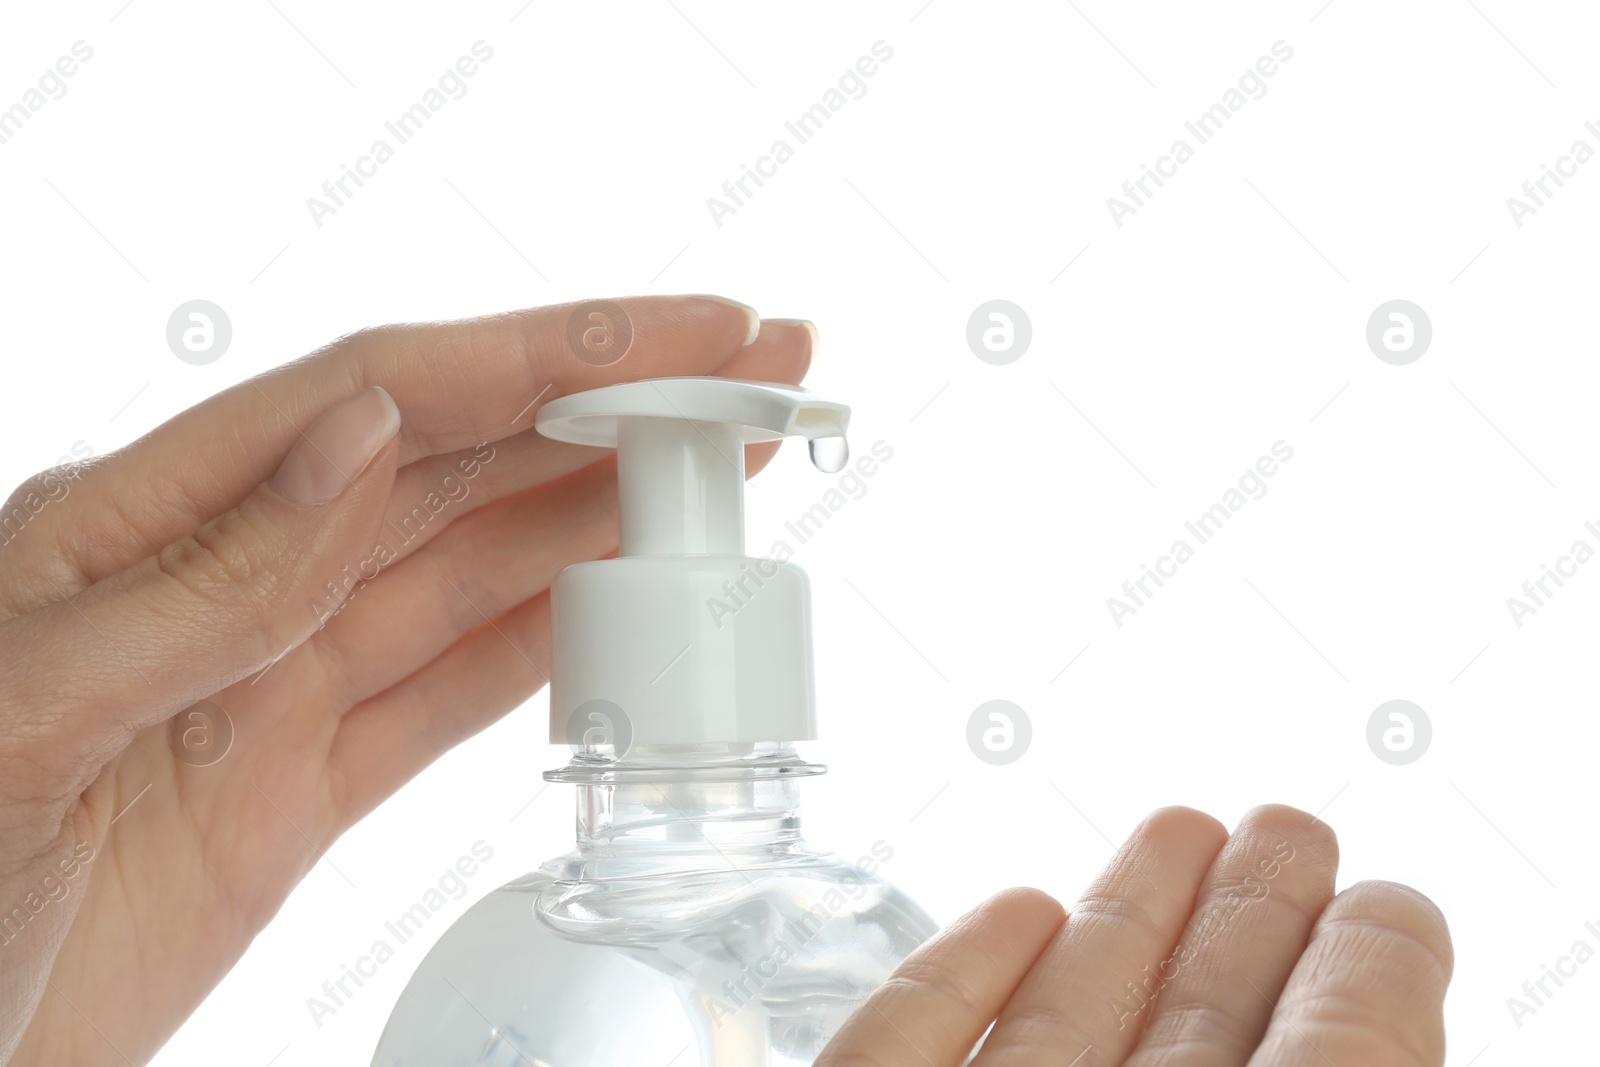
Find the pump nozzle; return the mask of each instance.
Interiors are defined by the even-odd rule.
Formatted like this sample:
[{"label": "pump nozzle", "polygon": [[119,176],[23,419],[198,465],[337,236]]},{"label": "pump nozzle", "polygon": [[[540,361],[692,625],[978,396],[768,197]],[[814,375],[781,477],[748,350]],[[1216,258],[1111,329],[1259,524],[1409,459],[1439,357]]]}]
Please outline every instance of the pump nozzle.
[{"label": "pump nozzle", "polygon": [[849,408],[788,385],[713,378],[669,378],[624,383],[563,397],[544,405],[535,421],[539,433],[556,440],[618,449],[621,559],[569,566],[551,587],[554,619],[550,739],[564,742],[567,719],[588,701],[602,700],[625,711],[634,743],[803,740],[815,737],[808,583],[802,571],[786,562],[743,555],[744,445],[799,435],[811,440],[813,463],[827,471],[842,469]]},{"label": "pump nozzle", "polygon": [[627,556],[743,554],[744,445],[799,435],[815,440],[844,439],[850,409],[787,385],[709,378],[677,378],[629,382],[560,398],[544,406],[535,422],[540,433],[556,440],[618,449],[618,473],[621,508],[620,554]]}]

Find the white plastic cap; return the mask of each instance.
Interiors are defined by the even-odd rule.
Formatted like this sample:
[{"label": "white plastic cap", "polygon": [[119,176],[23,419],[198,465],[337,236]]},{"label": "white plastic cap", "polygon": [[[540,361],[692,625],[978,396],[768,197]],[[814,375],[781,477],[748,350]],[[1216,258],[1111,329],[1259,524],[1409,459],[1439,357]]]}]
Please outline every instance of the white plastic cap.
[{"label": "white plastic cap", "polygon": [[544,405],[535,422],[540,433],[555,440],[617,449],[621,524],[619,557],[564,568],[552,587],[553,647],[550,738],[553,743],[584,744],[596,723],[619,754],[631,745],[809,740],[816,738],[809,586],[804,571],[786,562],[743,555],[744,445],[796,435],[810,439],[813,462],[827,471],[843,467],[849,409],[792,386],[714,378],[667,378],[624,383],[563,397]]}]

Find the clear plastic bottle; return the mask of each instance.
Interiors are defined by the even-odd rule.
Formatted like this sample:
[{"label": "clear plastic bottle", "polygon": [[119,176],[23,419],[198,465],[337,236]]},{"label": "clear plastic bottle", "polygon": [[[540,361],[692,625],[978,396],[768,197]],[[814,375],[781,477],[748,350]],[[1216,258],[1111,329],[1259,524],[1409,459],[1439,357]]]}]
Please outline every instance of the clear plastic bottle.
[{"label": "clear plastic bottle", "polygon": [[620,556],[566,567],[552,587],[551,741],[572,746],[573,761],[545,778],[578,786],[578,836],[576,850],[489,894],[448,931],[420,965],[391,1016],[373,1062],[376,1067],[793,1067],[811,1063],[849,1015],[935,927],[925,912],[875,873],[893,849],[878,841],[855,864],[810,848],[799,835],[798,780],[824,770],[799,758],[793,743],[816,738],[809,581],[788,561],[743,555],[744,445],[798,434],[811,440],[813,463],[829,473],[843,468],[848,409],[787,385],[687,377],[626,383],[554,399],[536,417],[539,432],[561,441],[618,448]]},{"label": "clear plastic bottle", "polygon": [[845,1020],[911,950],[935,930],[934,922],[909,897],[873,872],[893,855],[891,845],[876,841],[855,864],[810,848],[800,836],[797,779],[824,769],[801,761],[789,744],[709,744],[636,749],[619,761],[591,749],[546,778],[578,784],[578,840],[574,851],[489,894],[456,923],[425,958],[401,996],[378,1047],[373,1067],[797,1067],[811,1063]]}]

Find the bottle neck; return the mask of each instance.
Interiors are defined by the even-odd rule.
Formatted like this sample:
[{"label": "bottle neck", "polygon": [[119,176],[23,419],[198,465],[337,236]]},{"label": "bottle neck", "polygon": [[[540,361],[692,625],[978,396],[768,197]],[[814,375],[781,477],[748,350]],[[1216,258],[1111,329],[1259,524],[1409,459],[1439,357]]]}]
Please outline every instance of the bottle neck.
[{"label": "bottle neck", "polygon": [[761,743],[636,746],[619,758],[603,748],[579,748],[566,768],[546,773],[547,780],[577,784],[577,846],[582,853],[642,850],[697,851],[709,848],[724,854],[785,848],[800,840],[798,779],[825,773],[825,766],[804,762],[791,743]]}]

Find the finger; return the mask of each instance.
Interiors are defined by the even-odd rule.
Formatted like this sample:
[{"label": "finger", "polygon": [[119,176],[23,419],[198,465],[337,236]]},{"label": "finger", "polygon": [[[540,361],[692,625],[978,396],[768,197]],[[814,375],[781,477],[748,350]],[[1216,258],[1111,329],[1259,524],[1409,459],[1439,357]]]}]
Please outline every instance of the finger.
[{"label": "finger", "polygon": [[340,831],[354,824],[438,757],[518,707],[547,683],[550,657],[550,609],[547,591],[495,618],[484,620],[445,652],[395,686],[353,707],[339,723],[327,755],[328,776],[333,788],[337,826]]},{"label": "finger", "polygon": [[369,581],[350,580],[369,570],[353,571],[306,610],[326,623],[297,655],[321,660],[332,703],[343,710],[395,684],[443,653],[466,633],[546,590],[563,567],[612,553],[617,541],[617,499],[614,464],[585,468],[555,483],[524,492],[459,519],[426,548]]},{"label": "finger", "polygon": [[27,540],[75,567],[86,584],[118,571],[236,503],[273,471],[272,457],[282,455],[310,422],[337,403],[375,384],[387,389],[404,415],[399,463],[501,439],[529,427],[538,404],[568,393],[635,378],[712,373],[759,333],[759,319],[752,309],[717,297],[650,297],[615,300],[632,328],[632,344],[621,359],[602,367],[580,358],[568,339],[568,321],[583,305],[564,305],[454,322],[382,327],[353,334],[317,353],[232,388],[181,414],[125,449],[87,464],[72,493],[33,519]]},{"label": "finger", "polygon": [[849,1019],[815,1062],[815,1067],[898,1067],[909,1064],[954,1067],[962,1063],[1065,918],[1060,903],[1036,889],[1014,889],[998,894],[914,951],[884,984]]},{"label": "finger", "polygon": [[62,752],[107,757],[132,733],[258,669],[312,632],[316,624],[301,608],[324,575],[373,540],[394,474],[399,414],[386,392],[374,387],[329,410],[284,456],[275,474],[237,506],[120,573],[80,593],[0,624],[0,708],[46,719],[30,724],[25,743],[36,746],[39,767],[67,767],[90,774],[99,763],[65,758]]},{"label": "finger", "polygon": [[[326,626],[298,653],[326,660],[325,677],[341,690],[335,701],[342,709],[395,683],[435,657],[468,630],[544,590],[565,565],[612,554],[617,546],[617,493],[615,463],[608,459],[581,469],[564,478],[489,504],[449,522],[449,508],[430,521],[430,510],[419,506],[414,518],[388,519],[380,537],[381,556],[376,550],[329,577],[335,586],[306,609]],[[808,366],[812,341],[808,328],[763,323],[763,339],[745,351],[764,360],[762,367],[737,357],[724,369],[767,375],[768,380],[798,382]],[[745,472],[752,478],[771,457],[775,446],[748,447]],[[469,504],[468,481],[457,479],[440,485],[446,499]],[[504,457],[480,465],[479,479],[489,479]]]},{"label": "finger", "polygon": [[1327,824],[1287,805],[1269,805],[1250,810],[1216,859],[1195,910],[1178,945],[1158,971],[1151,1003],[1138,1009],[1152,1012],[1144,1036],[1125,1067],[1243,1067],[1266,1029],[1272,1006],[1307,942],[1314,921],[1332,895],[1339,854],[1335,835]]},{"label": "finger", "polygon": [[[614,451],[553,441],[530,429],[489,444],[486,450],[475,446],[418,460],[399,471],[383,528],[394,535],[388,540],[398,561],[415,552],[455,521],[490,503],[560,477],[591,463],[606,462]],[[809,368],[815,345],[815,328],[805,321],[763,319],[759,339],[741,349],[717,370],[718,376],[798,384]]]},{"label": "finger", "polygon": [[1361,882],[1339,894],[1323,912],[1277,1006],[1264,1040],[1249,1063],[1253,1067],[1312,1067],[1330,1062],[1368,1067],[1441,1067],[1445,1053],[1443,1002],[1453,967],[1453,954],[1446,919],[1430,899],[1410,888],[1393,882]]},{"label": "finger", "polygon": [[1029,1067],[1064,1064],[1092,1049],[1088,1062],[1119,1064],[1134,1046],[1143,1022],[1137,1006],[1154,980],[1160,961],[1169,955],[1193,909],[1205,876],[1228,837],[1225,827],[1209,816],[1189,808],[1175,807],[1158,810],[1141,823],[1084,897],[1069,908],[1067,920],[1002,1012],[973,1067]]}]

